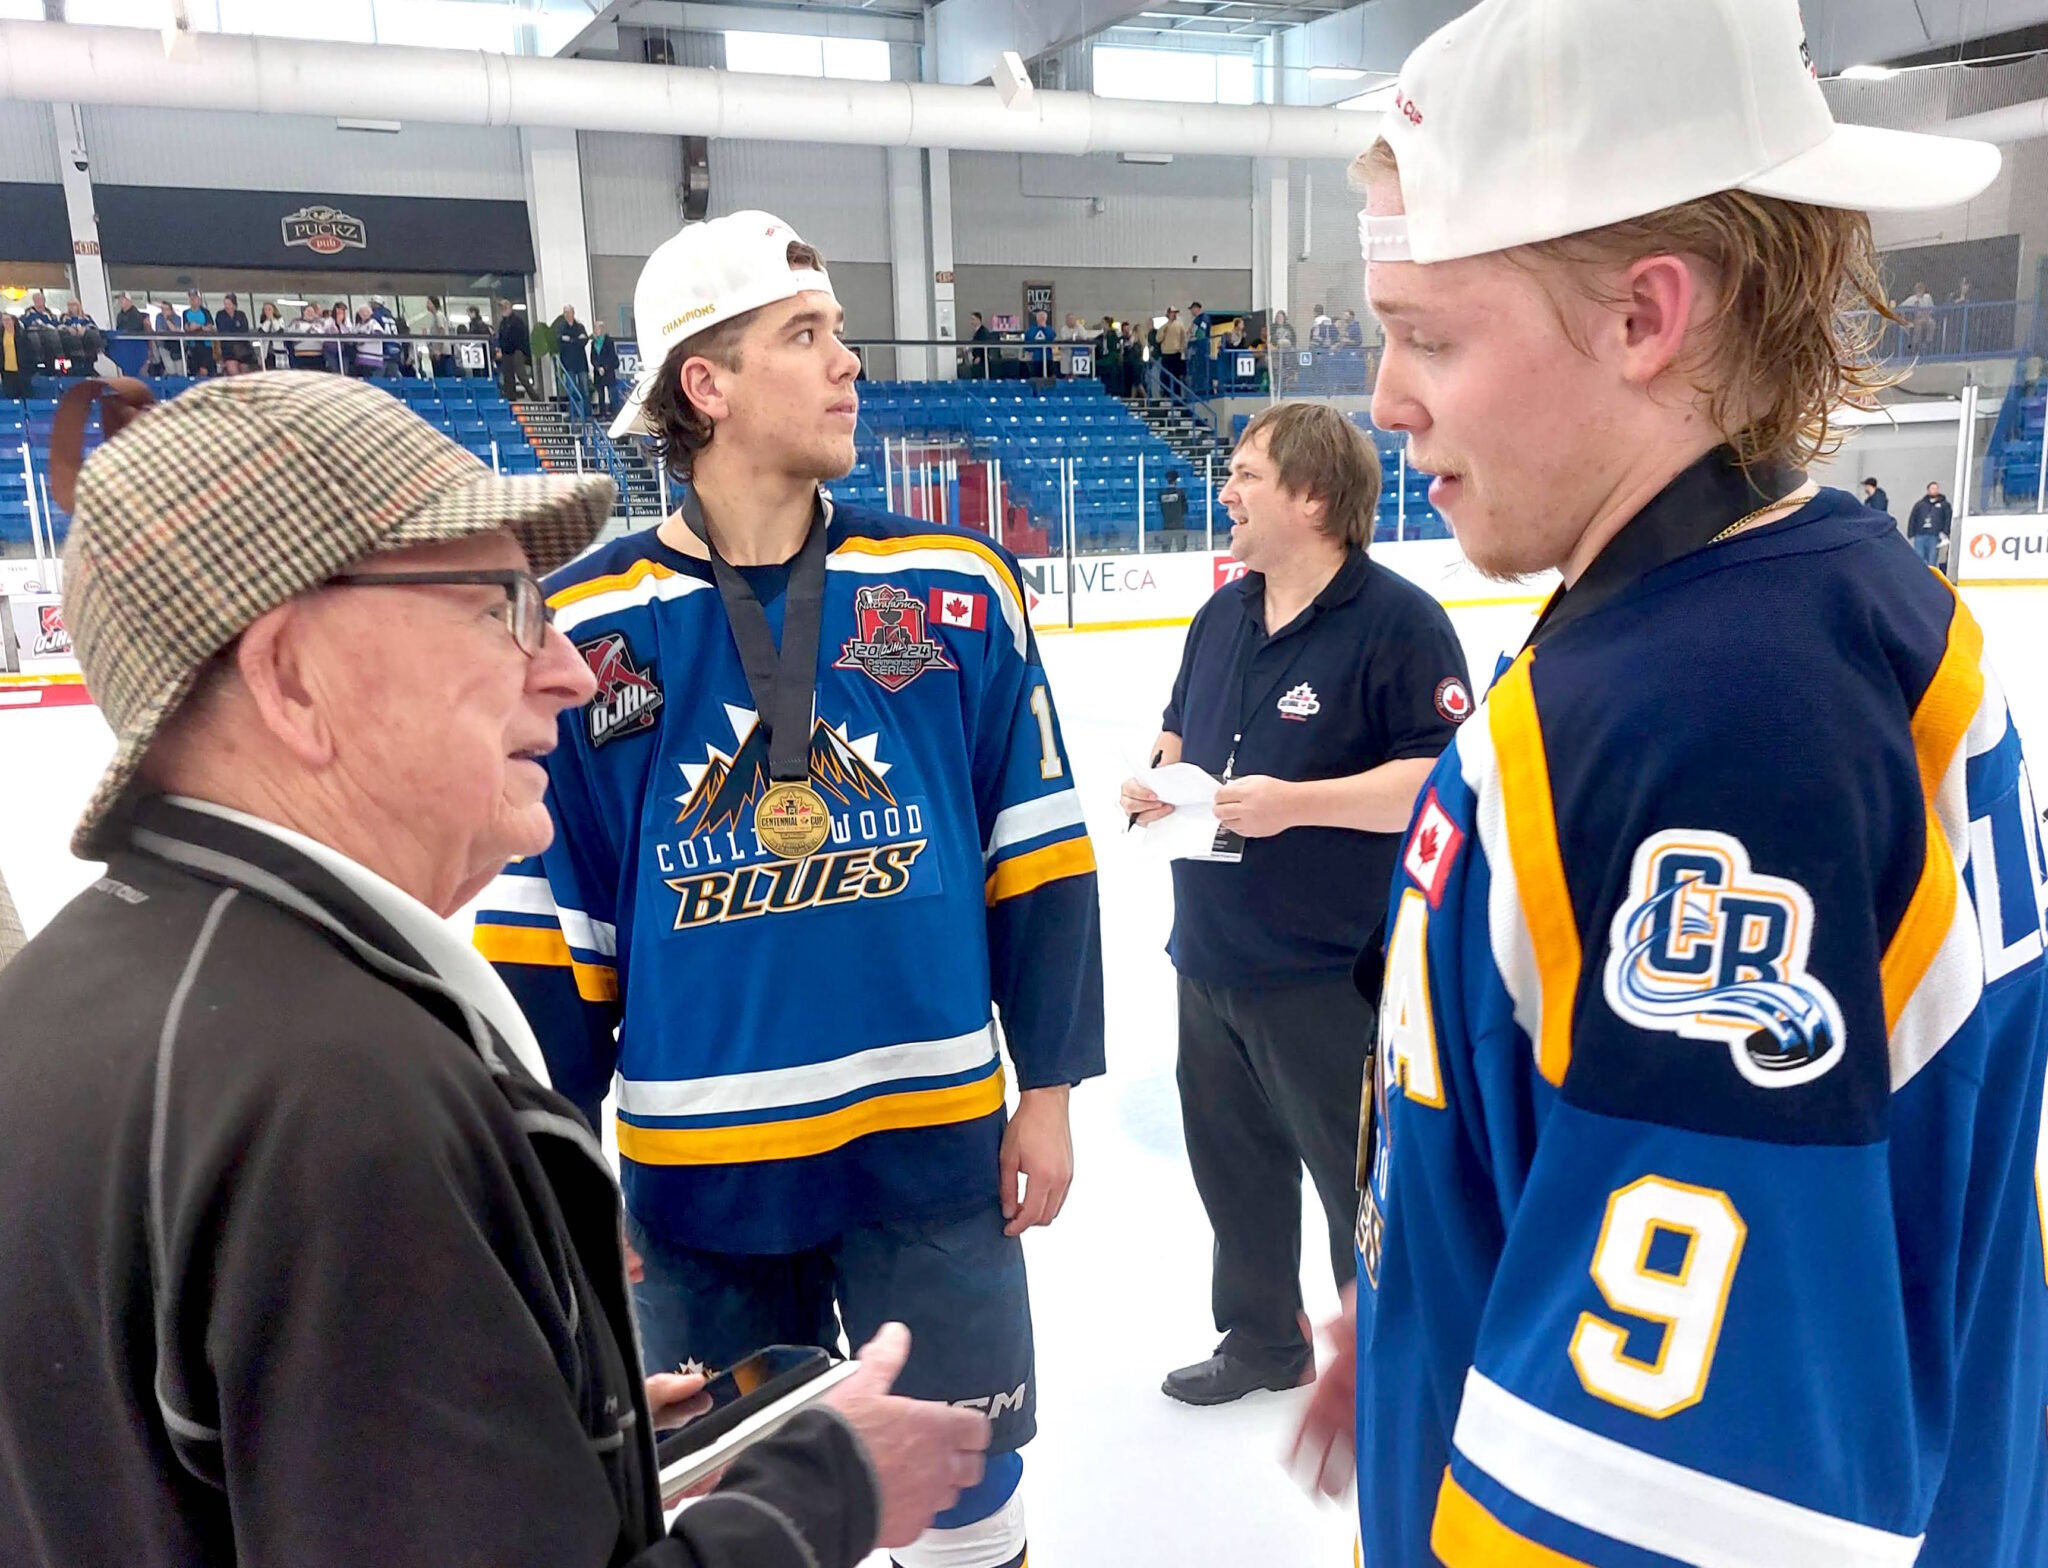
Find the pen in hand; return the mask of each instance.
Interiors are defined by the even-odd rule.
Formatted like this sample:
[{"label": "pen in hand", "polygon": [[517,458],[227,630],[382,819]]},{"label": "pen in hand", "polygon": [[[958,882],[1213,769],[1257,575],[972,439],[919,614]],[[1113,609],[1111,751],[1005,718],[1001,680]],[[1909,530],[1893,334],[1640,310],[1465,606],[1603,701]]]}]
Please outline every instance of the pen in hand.
[{"label": "pen in hand", "polygon": [[[1156,769],[1160,764],[1163,758],[1163,748],[1153,752],[1149,765],[1149,769]],[[1126,832],[1137,825],[1137,813],[1130,813],[1127,818]]]}]

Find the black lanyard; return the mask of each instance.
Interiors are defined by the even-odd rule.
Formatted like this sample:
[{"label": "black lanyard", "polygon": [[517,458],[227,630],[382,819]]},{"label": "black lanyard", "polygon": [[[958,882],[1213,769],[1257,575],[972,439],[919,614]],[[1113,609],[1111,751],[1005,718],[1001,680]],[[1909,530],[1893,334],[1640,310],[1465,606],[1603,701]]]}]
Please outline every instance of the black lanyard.
[{"label": "black lanyard", "polygon": [[[1240,622],[1235,653],[1235,681],[1238,704],[1230,751],[1221,776],[1224,783],[1232,781],[1237,753],[1254,713],[1288,678],[1307,647],[1306,624],[1289,623],[1296,629],[1289,633],[1297,639],[1297,646],[1255,699],[1252,693],[1253,668],[1258,653],[1272,642],[1247,619]],[[1304,615],[1316,613],[1313,603]]]},{"label": "black lanyard", "polygon": [[723,558],[711,536],[695,490],[684,490],[679,507],[689,529],[704,543],[768,746],[770,782],[807,781],[826,570],[827,526],[822,502],[815,502],[809,533],[790,565],[786,591],[783,635],[779,652],[764,609],[747,579]]}]

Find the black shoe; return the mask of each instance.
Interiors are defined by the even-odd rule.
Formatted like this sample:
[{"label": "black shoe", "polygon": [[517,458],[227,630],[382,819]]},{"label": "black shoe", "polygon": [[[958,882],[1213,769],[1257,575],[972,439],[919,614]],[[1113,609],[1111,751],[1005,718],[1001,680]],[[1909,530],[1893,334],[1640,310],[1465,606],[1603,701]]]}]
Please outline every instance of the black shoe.
[{"label": "black shoe", "polygon": [[1255,1391],[1285,1391],[1312,1380],[1312,1359],[1306,1352],[1293,1364],[1277,1368],[1262,1368],[1220,1351],[1204,1361],[1170,1372],[1162,1384],[1162,1391],[1171,1398],[1190,1405],[1207,1406],[1233,1402]]}]

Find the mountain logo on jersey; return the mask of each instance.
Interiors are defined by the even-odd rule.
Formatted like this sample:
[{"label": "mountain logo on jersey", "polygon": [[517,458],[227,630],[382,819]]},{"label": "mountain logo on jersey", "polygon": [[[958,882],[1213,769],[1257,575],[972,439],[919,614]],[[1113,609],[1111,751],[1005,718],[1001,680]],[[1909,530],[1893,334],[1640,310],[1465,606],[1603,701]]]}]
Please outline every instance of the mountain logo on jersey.
[{"label": "mountain logo on jersey", "polygon": [[1727,1045],[1736,1070],[1751,1084],[1774,1089],[1801,1085],[1827,1073],[1844,1054],[1844,1027],[1836,997],[1806,968],[1815,918],[1812,897],[1799,883],[1754,871],[1746,845],[1730,835],[1708,830],[1667,829],[1643,841],[1633,856],[1628,898],[1613,919],[1604,976],[1605,999],[1619,1017],[1642,1028]]},{"label": "mountain logo on jersey", "polygon": [[845,645],[833,668],[862,670],[891,694],[900,691],[928,669],[956,670],[941,644],[927,634],[927,603],[899,586],[885,583],[859,586],[855,593],[856,634]]},{"label": "mountain logo on jersey", "polygon": [[664,699],[651,673],[636,662],[626,638],[617,632],[576,646],[596,678],[597,691],[585,710],[587,730],[593,750],[626,736],[651,730]]},{"label": "mountain logo on jersey", "polygon": [[[755,807],[769,783],[768,739],[754,712],[728,707],[727,714],[741,743],[730,757],[707,745],[707,762],[681,765],[690,793],[678,798],[681,810],[677,820],[691,838],[735,830],[752,822]],[[821,718],[814,722],[809,755],[810,779],[820,791],[848,808],[861,801],[895,805],[895,798],[884,779],[889,767],[876,758],[877,735],[852,741],[844,727],[835,730]]]},{"label": "mountain logo on jersey", "polygon": [[755,712],[728,705],[725,711],[739,745],[730,756],[709,745],[705,763],[680,765],[690,792],[678,799],[680,836],[651,846],[655,864],[678,901],[671,930],[682,932],[732,922],[870,900],[925,896],[943,890],[934,861],[926,859],[925,806],[884,781],[892,766],[877,758],[878,734],[853,738],[846,727],[815,720],[809,752],[809,780],[832,805],[829,838],[818,850],[799,860],[784,859],[762,842],[754,826],[754,807],[769,784],[768,744]]}]

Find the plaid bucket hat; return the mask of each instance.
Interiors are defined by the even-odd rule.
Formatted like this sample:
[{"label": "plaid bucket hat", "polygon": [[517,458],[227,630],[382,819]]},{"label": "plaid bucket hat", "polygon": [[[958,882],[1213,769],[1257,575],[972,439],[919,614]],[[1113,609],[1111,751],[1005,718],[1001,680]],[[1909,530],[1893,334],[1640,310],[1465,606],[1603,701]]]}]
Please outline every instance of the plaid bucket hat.
[{"label": "plaid bucket hat", "polygon": [[[456,540],[503,528],[520,541],[535,575],[544,575],[586,549],[613,511],[614,482],[602,476],[499,475],[385,391],[349,378],[314,372],[269,372],[207,383],[159,405],[141,381],[83,382],[60,403],[52,436],[51,493],[74,514],[64,556],[64,616],[91,695],[117,736],[117,749],[71,839],[80,858],[105,858],[113,820],[150,746],[209,662],[260,616],[380,552]],[[85,427],[95,403],[102,407],[107,440],[80,465]]]}]

